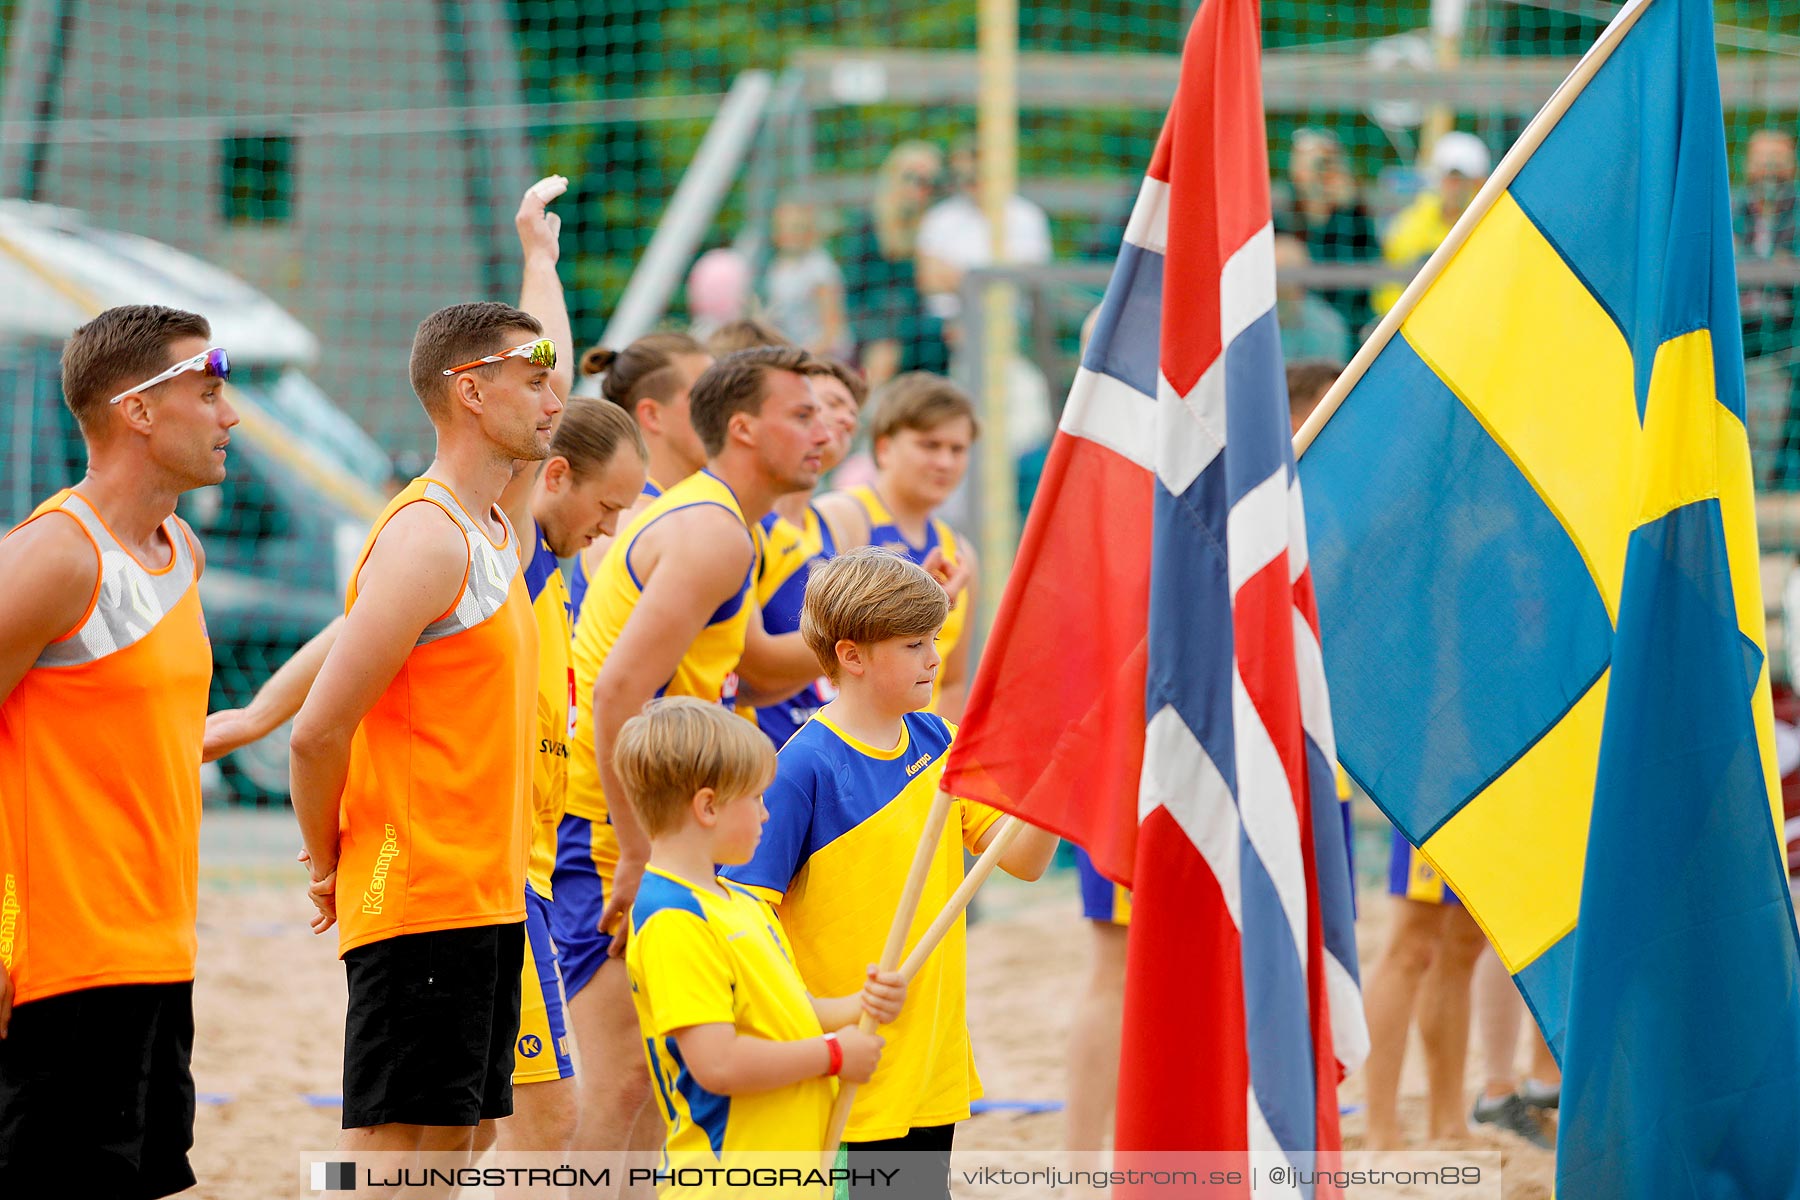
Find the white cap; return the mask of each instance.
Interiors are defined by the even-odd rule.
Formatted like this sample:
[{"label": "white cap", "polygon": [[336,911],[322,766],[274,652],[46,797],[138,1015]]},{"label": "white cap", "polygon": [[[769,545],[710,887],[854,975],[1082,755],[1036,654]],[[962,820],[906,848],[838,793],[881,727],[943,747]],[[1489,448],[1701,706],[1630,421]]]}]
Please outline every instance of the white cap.
[{"label": "white cap", "polygon": [[1433,146],[1430,158],[1431,175],[1439,179],[1454,172],[1470,179],[1485,179],[1491,171],[1491,156],[1485,144],[1476,136],[1467,132],[1451,131],[1440,136]]}]

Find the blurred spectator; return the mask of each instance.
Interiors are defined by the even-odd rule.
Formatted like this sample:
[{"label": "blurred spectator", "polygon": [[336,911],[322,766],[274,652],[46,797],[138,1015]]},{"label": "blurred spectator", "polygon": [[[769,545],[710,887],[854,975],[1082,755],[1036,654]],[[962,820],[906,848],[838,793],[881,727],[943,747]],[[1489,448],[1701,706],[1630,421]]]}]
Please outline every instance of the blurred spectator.
[{"label": "blurred spectator", "polygon": [[772,219],[775,256],[764,279],[765,315],[797,344],[818,355],[844,358],[850,350],[845,309],[844,278],[833,258],[822,248],[816,207],[809,201],[789,199],[775,206]]},{"label": "blurred spectator", "polygon": [[[1359,195],[1357,183],[1349,169],[1343,147],[1335,133],[1303,127],[1294,134],[1290,150],[1288,174],[1292,197],[1276,211],[1275,226],[1278,233],[1290,233],[1302,241],[1312,261],[1323,263],[1378,261],[1382,252],[1375,221]],[[1334,289],[1317,292],[1318,298],[1335,309],[1353,336],[1374,319],[1368,289]]]},{"label": "blurred spectator", "polygon": [[901,372],[916,370],[946,372],[949,360],[939,320],[926,314],[918,286],[915,261],[919,226],[942,172],[942,156],[931,143],[912,141],[895,146],[883,163],[869,214],[850,234],[842,263],[852,336],[856,344],[859,361],[872,388]]},{"label": "blurred spectator", "polygon": [[[980,204],[978,164],[975,138],[963,137],[953,147],[950,160],[954,193],[932,207],[925,215],[918,235],[919,283],[929,312],[946,320],[954,319],[960,310],[959,290],[964,274],[972,268],[990,264],[995,260],[988,222]],[[1007,260],[1015,264],[1040,264],[1050,262],[1052,249],[1048,218],[1040,207],[1016,193],[1008,198],[1005,212]]]},{"label": "blurred spectator", "polygon": [[751,317],[740,317],[719,326],[704,338],[705,351],[715,359],[742,350],[765,346],[790,346],[796,344],[780,330],[768,323]]},{"label": "blurred spectator", "polygon": [[1276,316],[1284,359],[1288,361],[1317,358],[1345,361],[1352,351],[1351,332],[1342,315],[1331,305],[1308,291],[1302,284],[1282,279],[1282,274],[1307,265],[1310,261],[1306,247],[1299,238],[1285,233],[1274,236],[1274,255],[1277,272]]},{"label": "blurred spectator", "polygon": [[720,247],[703,253],[695,262],[688,275],[686,291],[693,335],[703,341],[721,326],[746,315],[752,296],[752,272],[744,256],[732,249]]},{"label": "blurred spectator", "polygon": [[[1433,186],[1395,217],[1384,241],[1384,259],[1416,272],[1436,249],[1471,202],[1491,171],[1491,157],[1485,144],[1473,134],[1453,131],[1440,136],[1432,149],[1428,172]],[[1404,292],[1404,284],[1383,284],[1373,293],[1376,312],[1385,314]]]},{"label": "blurred spectator", "polygon": [[[1747,144],[1744,183],[1734,205],[1734,230],[1738,254],[1748,259],[1787,260],[1800,253],[1800,229],[1797,225],[1796,144],[1792,134],[1767,127],[1752,134]],[[1750,357],[1785,351],[1792,345],[1796,294],[1793,286],[1744,289],[1741,297],[1745,352]]]}]

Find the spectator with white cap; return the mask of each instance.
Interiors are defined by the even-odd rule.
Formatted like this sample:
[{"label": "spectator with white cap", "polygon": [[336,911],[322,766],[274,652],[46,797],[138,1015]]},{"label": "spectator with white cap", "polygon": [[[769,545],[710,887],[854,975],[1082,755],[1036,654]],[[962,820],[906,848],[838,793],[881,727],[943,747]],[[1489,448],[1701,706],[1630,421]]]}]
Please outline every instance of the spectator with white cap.
[{"label": "spectator with white cap", "polygon": [[[1389,263],[1416,271],[1431,255],[1470,204],[1491,172],[1491,157],[1487,146],[1473,134],[1453,130],[1439,137],[1430,152],[1428,172],[1432,186],[1395,217],[1384,239],[1383,258]],[[1384,284],[1375,291],[1374,302],[1377,313],[1386,313],[1400,297],[1404,284]]]}]

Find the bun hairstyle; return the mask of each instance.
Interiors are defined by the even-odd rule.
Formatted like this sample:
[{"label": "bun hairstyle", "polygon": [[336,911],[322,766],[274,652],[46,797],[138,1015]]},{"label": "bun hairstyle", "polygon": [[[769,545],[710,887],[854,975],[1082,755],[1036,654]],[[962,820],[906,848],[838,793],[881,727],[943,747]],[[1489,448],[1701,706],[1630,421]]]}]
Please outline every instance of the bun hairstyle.
[{"label": "bun hairstyle", "polygon": [[697,340],[685,333],[669,331],[648,334],[634,341],[619,352],[598,345],[582,354],[579,366],[582,376],[601,376],[600,395],[630,412],[645,395],[662,402],[665,398],[662,393],[672,383],[676,357],[684,356],[706,356],[708,351]]},{"label": "bun hairstyle", "polygon": [[579,373],[585,376],[604,375],[619,356],[618,352],[599,346],[595,346],[584,353],[579,362]]}]

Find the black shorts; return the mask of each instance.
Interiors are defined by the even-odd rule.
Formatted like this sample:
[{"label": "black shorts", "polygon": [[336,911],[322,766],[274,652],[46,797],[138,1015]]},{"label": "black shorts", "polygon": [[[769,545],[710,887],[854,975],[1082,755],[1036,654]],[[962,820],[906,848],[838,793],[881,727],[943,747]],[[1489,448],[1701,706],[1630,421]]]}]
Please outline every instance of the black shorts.
[{"label": "black shorts", "polygon": [[950,1200],[950,1169],[956,1125],[952,1124],[914,1127],[900,1137],[871,1141],[845,1143],[847,1166],[853,1172],[861,1172],[867,1178],[871,1172],[887,1170],[895,1173],[887,1177],[885,1186],[878,1189],[852,1179],[848,1190],[852,1200],[861,1200],[880,1195],[889,1200]]},{"label": "black shorts", "polygon": [[190,1067],[194,1034],[192,982],[123,985],[83,989],[17,1005],[0,1048],[0,1196],[76,1196],[123,1200],[147,1200],[183,1191],[196,1183],[187,1155],[193,1143],[195,1091]]},{"label": "black shorts", "polygon": [[519,1031],[525,924],[520,922],[395,936],[351,950],[344,957],[349,991],[345,1045],[343,1128],[353,1128],[392,1123],[439,1126],[472,1126],[511,1114],[514,1043]]}]

